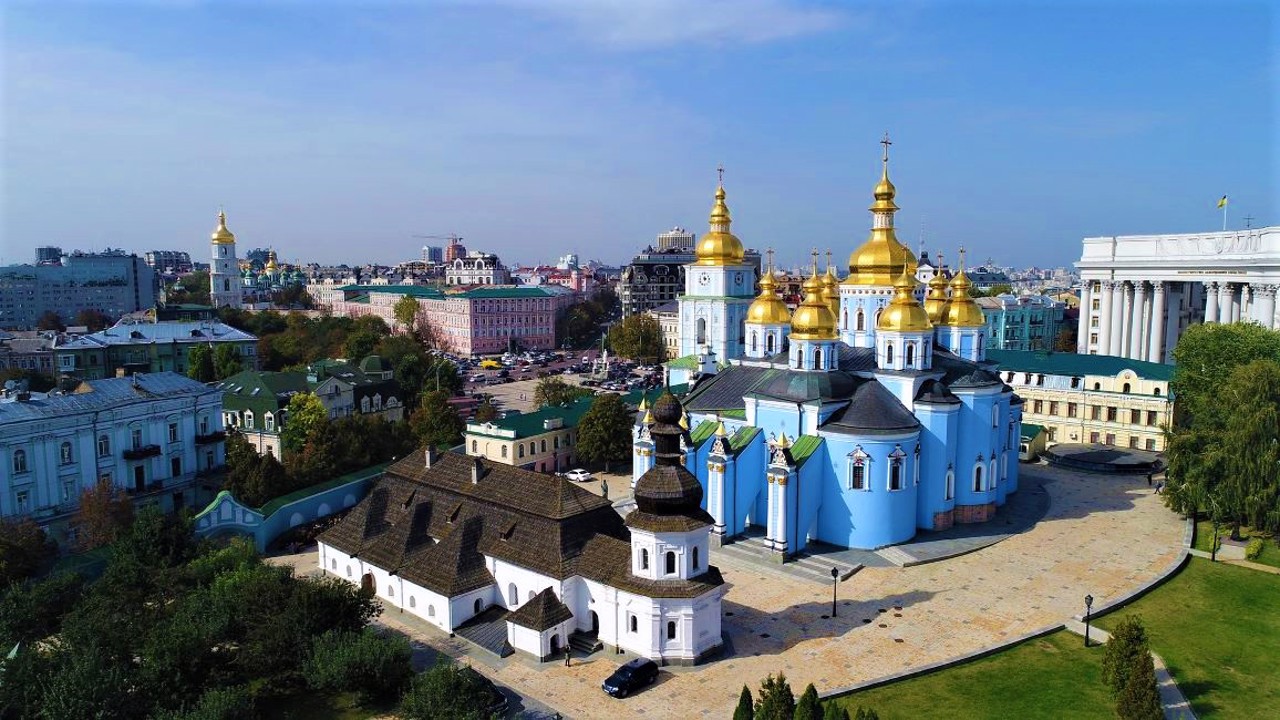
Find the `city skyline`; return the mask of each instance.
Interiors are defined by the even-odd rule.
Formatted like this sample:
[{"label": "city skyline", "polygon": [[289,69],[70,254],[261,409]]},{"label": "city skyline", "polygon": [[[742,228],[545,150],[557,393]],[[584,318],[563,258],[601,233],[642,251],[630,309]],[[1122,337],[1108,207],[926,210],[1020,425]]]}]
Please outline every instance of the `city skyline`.
[{"label": "city skyline", "polygon": [[393,263],[417,257],[425,235],[460,234],[469,248],[496,252],[512,264],[569,254],[619,265],[671,225],[703,232],[721,162],[736,232],[749,248],[780,248],[779,265],[801,265],[810,247],[833,250],[838,262],[866,238],[871,187],[878,176],[881,134],[893,137],[891,174],[899,189],[898,237],[914,251],[923,235],[926,248],[1014,265],[1068,266],[1084,236],[1211,231],[1222,227],[1216,199],[1228,194],[1229,228],[1275,224],[1274,85],[1267,62],[1275,11],[1260,3],[1107,6],[1105,23],[1090,4],[1048,7],[961,3],[889,7],[751,0],[745,3],[519,3],[233,7],[205,5],[9,6],[3,27],[6,145],[2,263],[31,262],[35,247],[178,249],[203,262],[219,204],[244,247],[275,247],[284,261]]}]

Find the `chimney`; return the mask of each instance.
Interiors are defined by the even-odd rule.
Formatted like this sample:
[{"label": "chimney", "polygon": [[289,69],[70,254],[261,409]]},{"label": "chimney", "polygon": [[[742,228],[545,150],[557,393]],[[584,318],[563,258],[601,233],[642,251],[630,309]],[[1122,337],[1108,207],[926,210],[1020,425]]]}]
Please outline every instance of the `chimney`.
[{"label": "chimney", "polygon": [[126,376],[125,368],[120,367],[115,370],[115,378],[122,378]]},{"label": "chimney", "polygon": [[429,469],[432,467],[437,458],[437,451],[434,446],[428,445],[424,450],[424,468]]},{"label": "chimney", "polygon": [[474,458],[471,470],[471,480],[473,484],[478,484],[479,480],[484,476],[485,470],[479,458]]}]

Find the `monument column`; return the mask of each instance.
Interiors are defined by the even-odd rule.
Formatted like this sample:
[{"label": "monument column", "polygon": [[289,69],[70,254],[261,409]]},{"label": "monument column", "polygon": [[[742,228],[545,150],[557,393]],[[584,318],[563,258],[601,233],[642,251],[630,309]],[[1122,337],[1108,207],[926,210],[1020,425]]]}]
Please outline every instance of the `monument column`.
[{"label": "monument column", "polygon": [[1080,312],[1078,324],[1077,354],[1088,354],[1088,343],[1091,330],[1092,314],[1092,280],[1083,280],[1083,285],[1081,293]]},{"label": "monument column", "polygon": [[1203,283],[1205,298],[1205,302],[1204,323],[1215,323],[1219,322],[1218,292],[1219,292],[1218,284],[1213,282]]},{"label": "monument column", "polygon": [[1146,359],[1152,362],[1164,362],[1164,342],[1166,293],[1165,283],[1160,281],[1153,281],[1153,300],[1150,324],[1150,342],[1149,351]]},{"label": "monument column", "polygon": [[1147,335],[1148,329],[1145,321],[1147,308],[1146,283],[1140,280],[1135,282],[1132,323],[1132,338],[1130,342],[1130,352],[1128,357],[1141,360],[1145,358],[1146,348],[1149,341]]},{"label": "monument column", "polygon": [[1101,300],[1101,306],[1099,316],[1099,332],[1098,355],[1109,355],[1111,347],[1112,309],[1114,301],[1114,280],[1102,280],[1100,284]]}]

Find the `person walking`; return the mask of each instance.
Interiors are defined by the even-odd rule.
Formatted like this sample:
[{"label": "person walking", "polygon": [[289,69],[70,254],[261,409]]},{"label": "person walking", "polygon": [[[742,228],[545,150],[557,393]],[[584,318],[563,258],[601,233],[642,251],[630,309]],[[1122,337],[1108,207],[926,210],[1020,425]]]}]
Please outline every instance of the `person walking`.
[{"label": "person walking", "polygon": [[571,647],[566,646],[565,651],[564,661],[565,667],[570,667],[571,651]]}]

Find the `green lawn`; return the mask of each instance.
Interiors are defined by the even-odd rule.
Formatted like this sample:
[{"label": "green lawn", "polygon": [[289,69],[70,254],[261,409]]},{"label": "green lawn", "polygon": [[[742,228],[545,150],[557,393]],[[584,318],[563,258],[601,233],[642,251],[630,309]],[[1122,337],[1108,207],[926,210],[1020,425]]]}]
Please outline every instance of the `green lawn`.
[{"label": "green lawn", "polygon": [[[1265,538],[1262,554],[1252,561],[1280,568],[1280,547],[1274,538]],[[1207,552],[1211,552],[1210,539],[1213,533],[1213,526],[1211,522],[1203,519],[1197,522],[1195,540],[1193,548]],[[1219,535],[1225,537],[1229,535],[1230,528],[1222,525],[1219,529]],[[1242,534],[1248,535],[1249,531],[1245,529]]]},{"label": "green lawn", "polygon": [[1273,717],[1280,706],[1280,576],[1193,557],[1178,575],[1129,606],[1097,620],[1098,626],[1109,629],[1123,616],[1138,613],[1147,628],[1153,650],[1167,662],[1174,677],[1200,718],[1250,718]]},{"label": "green lawn", "polygon": [[928,717],[945,717],[956,720],[987,718],[1018,718],[1022,720],[1079,718],[1083,720],[1113,717],[1112,702],[1101,680],[1101,647],[1083,648],[1083,638],[1064,630],[1041,638],[1029,641],[987,657],[936,672],[838,698],[852,716],[859,705],[875,709],[882,720],[915,720]]}]

